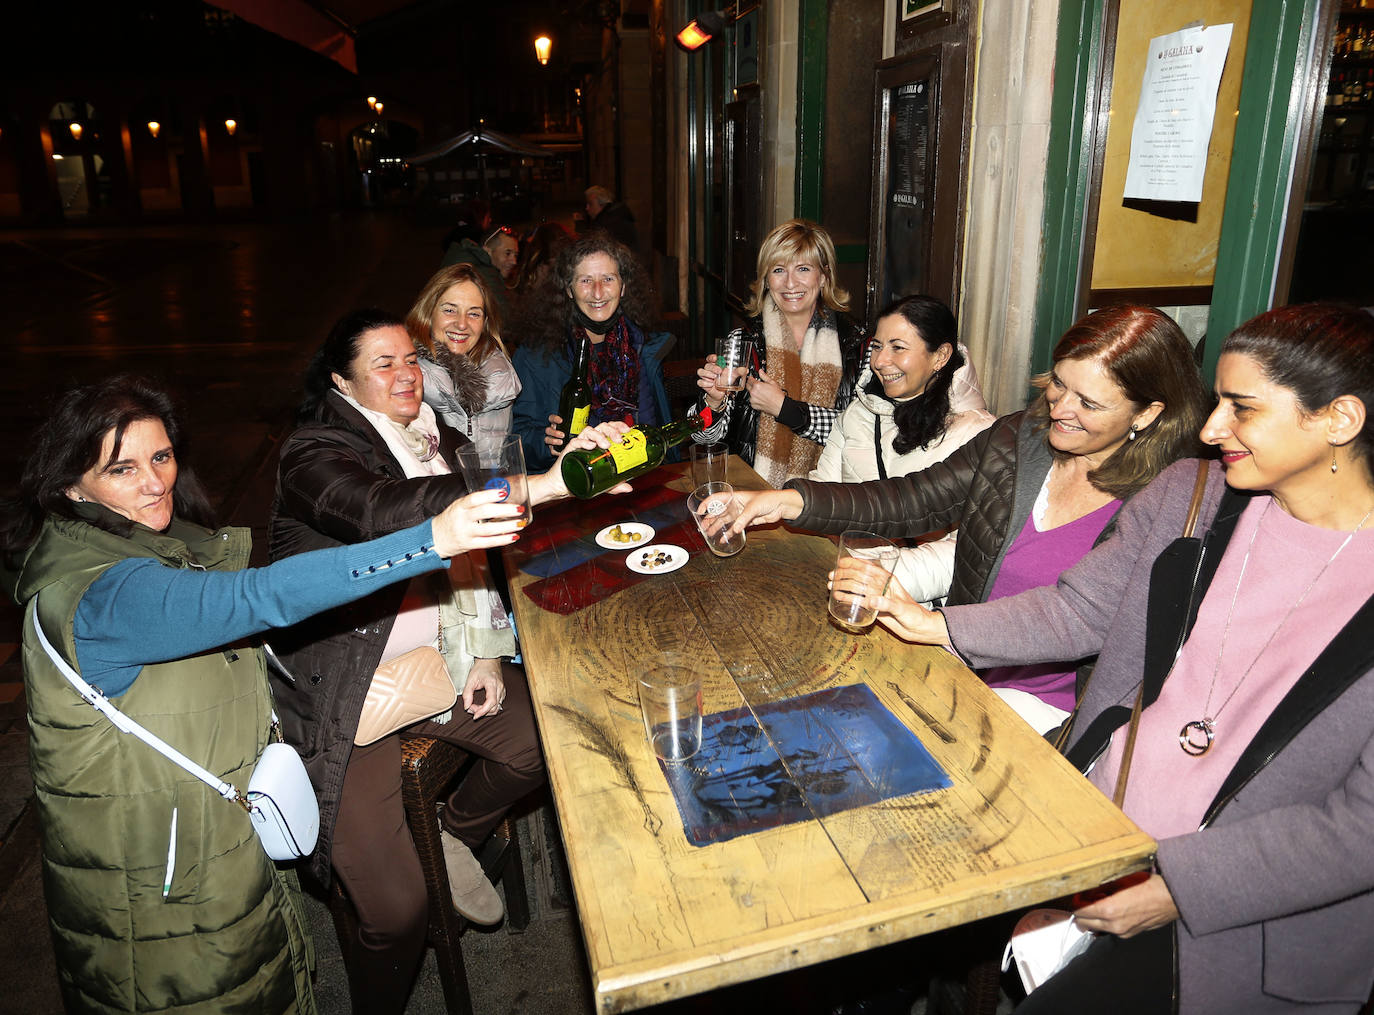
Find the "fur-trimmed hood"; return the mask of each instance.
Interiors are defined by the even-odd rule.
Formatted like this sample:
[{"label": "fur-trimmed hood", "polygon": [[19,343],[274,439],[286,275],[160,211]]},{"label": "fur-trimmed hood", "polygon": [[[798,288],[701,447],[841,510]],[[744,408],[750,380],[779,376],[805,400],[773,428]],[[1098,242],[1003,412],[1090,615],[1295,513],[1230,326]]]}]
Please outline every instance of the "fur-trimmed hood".
[{"label": "fur-trimmed hood", "polygon": [[479,364],[468,356],[452,352],[443,342],[438,342],[432,351],[419,342],[414,342],[415,348],[420,357],[442,368],[452,381],[453,394],[467,415],[475,415],[486,407],[488,392],[488,381]]}]

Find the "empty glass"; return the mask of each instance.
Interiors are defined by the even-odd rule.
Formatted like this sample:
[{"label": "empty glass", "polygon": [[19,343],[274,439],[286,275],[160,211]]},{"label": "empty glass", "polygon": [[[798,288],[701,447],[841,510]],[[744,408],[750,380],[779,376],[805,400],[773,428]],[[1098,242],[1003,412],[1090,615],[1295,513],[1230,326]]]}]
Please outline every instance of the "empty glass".
[{"label": "empty glass", "polygon": [[527,476],[521,439],[517,434],[500,434],[496,435],[480,435],[477,441],[458,448],[456,453],[457,463],[470,491],[476,492],[485,489],[496,489],[506,491],[505,503],[525,505],[522,527],[531,523],[533,516],[527,488]]},{"label": "empty glass", "polygon": [[753,362],[755,345],[753,340],[738,334],[730,334],[716,340],[716,362],[721,371],[716,386],[725,391],[737,391],[742,389],[750,367]]},{"label": "empty glass", "polygon": [[857,633],[872,625],[876,621],[877,610],[863,605],[864,596],[885,595],[894,568],[899,556],[899,548],[891,541],[870,531],[850,530],[843,533],[840,539],[836,567],[848,557],[867,562],[873,566],[864,570],[864,575],[847,579],[841,588],[838,579],[834,584],[829,597],[829,614],[841,627]]},{"label": "empty glass", "polygon": [[709,549],[718,556],[731,556],[743,549],[746,539],[744,531],[732,532],[730,527],[738,519],[742,509],[731,485],[723,482],[710,482],[697,487],[687,500],[689,511]]},{"label": "empty glass", "polygon": [[691,469],[694,487],[714,482],[723,483],[727,481],[727,461],[729,453],[728,445],[723,442],[702,443],[693,443],[690,449]]},{"label": "empty glass", "polygon": [[685,667],[661,666],[649,671],[638,679],[639,696],[646,735],[657,757],[668,762],[680,762],[692,757],[699,751],[702,741],[702,694],[700,677]]}]

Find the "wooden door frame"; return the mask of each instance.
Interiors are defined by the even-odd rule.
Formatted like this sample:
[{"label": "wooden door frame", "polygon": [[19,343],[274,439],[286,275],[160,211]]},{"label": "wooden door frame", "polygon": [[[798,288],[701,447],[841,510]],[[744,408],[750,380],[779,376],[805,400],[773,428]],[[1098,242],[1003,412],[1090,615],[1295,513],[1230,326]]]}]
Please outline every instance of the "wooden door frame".
[{"label": "wooden door frame", "polygon": [[[1221,340],[1238,324],[1273,304],[1282,255],[1297,238],[1286,234],[1288,208],[1305,166],[1299,168],[1297,154],[1313,129],[1314,43],[1329,12],[1308,12],[1303,0],[1254,0],[1209,318],[1201,366],[1210,385]],[[1112,72],[1107,60],[1110,0],[1062,0],[1060,14],[1045,193],[1044,257],[1031,354],[1032,372],[1048,368],[1054,343],[1085,310],[1084,263],[1096,150],[1106,120],[1102,82]]]}]

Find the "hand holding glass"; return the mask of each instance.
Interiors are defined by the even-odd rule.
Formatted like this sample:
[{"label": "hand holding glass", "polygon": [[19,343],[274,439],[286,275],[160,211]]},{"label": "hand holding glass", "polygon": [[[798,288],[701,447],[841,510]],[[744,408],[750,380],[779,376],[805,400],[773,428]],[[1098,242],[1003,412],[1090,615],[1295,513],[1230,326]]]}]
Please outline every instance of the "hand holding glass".
[{"label": "hand holding glass", "polygon": [[829,613],[839,626],[857,633],[872,625],[876,619],[877,609],[863,605],[866,596],[884,596],[899,554],[899,548],[889,540],[870,532],[850,530],[843,533],[840,540],[836,568],[829,599]]},{"label": "hand holding glass", "polygon": [[465,445],[457,449],[456,457],[459,468],[470,490],[494,489],[505,494],[503,503],[525,505],[524,525],[528,525],[532,520],[532,505],[528,492],[527,476],[521,440],[518,435],[499,434],[495,435],[480,435],[478,442]]},{"label": "hand holding glass", "polygon": [[664,666],[649,671],[638,679],[638,688],[642,714],[647,737],[657,757],[668,762],[684,761],[697,753],[702,744],[702,695],[700,678],[690,670],[683,667]]},{"label": "hand holding glass", "polygon": [[753,360],[755,342],[740,335],[731,334],[718,339],[716,346],[716,362],[720,372],[716,385],[721,391],[736,391],[741,390]]},{"label": "hand holding glass", "polygon": [[709,549],[718,556],[731,556],[743,549],[746,539],[744,531],[732,532],[732,526],[739,518],[741,506],[731,485],[721,482],[701,484],[688,498],[688,508]]}]

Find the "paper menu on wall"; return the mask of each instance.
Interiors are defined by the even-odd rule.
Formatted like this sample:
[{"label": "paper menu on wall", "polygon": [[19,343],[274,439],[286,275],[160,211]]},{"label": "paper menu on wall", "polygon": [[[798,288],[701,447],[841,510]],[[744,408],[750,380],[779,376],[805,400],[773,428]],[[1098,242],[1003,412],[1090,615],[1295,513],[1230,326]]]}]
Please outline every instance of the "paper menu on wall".
[{"label": "paper menu on wall", "polygon": [[1131,139],[1131,146],[1123,197],[1149,200],[1200,202],[1208,152],[1216,111],[1216,98],[1231,39],[1233,24],[1193,27],[1151,39]]}]

